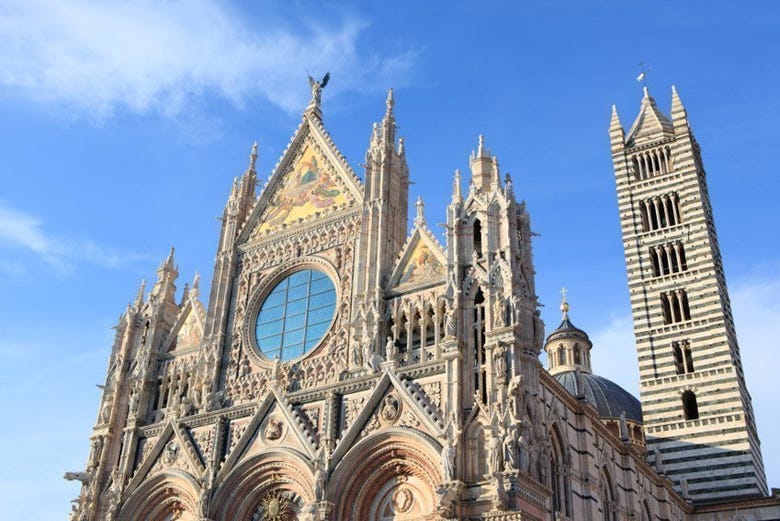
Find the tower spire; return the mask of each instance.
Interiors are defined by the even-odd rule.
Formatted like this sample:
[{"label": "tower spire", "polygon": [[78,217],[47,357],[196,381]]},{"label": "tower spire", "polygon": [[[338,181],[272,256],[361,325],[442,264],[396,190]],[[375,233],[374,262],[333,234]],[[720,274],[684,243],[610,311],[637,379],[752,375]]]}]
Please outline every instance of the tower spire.
[{"label": "tower spire", "polygon": [[476,189],[481,191],[490,189],[491,181],[494,176],[495,169],[497,168],[497,160],[491,156],[490,152],[485,145],[484,136],[480,134],[478,138],[478,146],[476,152],[472,151],[470,158],[470,166],[472,173],[472,181]]},{"label": "tower spire", "polygon": [[459,169],[455,169],[453,180],[453,184],[452,197],[453,201],[458,202],[462,201],[461,186],[461,174]]},{"label": "tower spire", "polygon": [[258,155],[257,150],[258,152],[258,142],[255,140],[253,144],[252,149],[250,155],[250,160],[248,170],[251,171],[255,171],[257,157]]},{"label": "tower spire", "polygon": [[671,115],[673,124],[676,132],[687,130],[688,124],[687,112],[680,98],[676,87],[672,84],[672,92]]},{"label": "tower spire", "polygon": [[382,121],[382,139],[383,137],[385,147],[392,148],[395,146],[395,134],[396,126],[394,114],[394,93],[392,88],[389,88],[386,100],[386,111]]},{"label": "tower spire", "polygon": [[143,304],[144,300],[145,291],[146,285],[146,279],[144,278],[141,282],[140,286],[138,290],[134,305],[134,307],[136,310],[140,309]]}]

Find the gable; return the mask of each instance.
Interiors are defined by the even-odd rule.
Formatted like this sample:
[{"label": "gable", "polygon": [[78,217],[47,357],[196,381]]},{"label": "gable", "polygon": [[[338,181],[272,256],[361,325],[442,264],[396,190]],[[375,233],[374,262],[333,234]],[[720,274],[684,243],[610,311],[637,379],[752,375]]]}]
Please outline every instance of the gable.
[{"label": "gable", "polygon": [[259,199],[249,223],[251,231],[250,240],[262,238],[274,232],[303,224],[355,206],[362,199],[362,189],[358,180],[323,128],[304,116],[304,120],[269,180]]},{"label": "gable", "polygon": [[[269,449],[290,450],[301,454],[304,458],[314,458],[318,444],[315,433],[308,430],[305,420],[300,417],[300,413],[287,401],[277,388],[272,387],[269,393],[259,405],[252,417],[241,419],[240,425],[228,440],[229,447],[224,464],[218,474],[221,480],[236,466],[255,455]],[[235,420],[230,422],[231,428]]]},{"label": "gable", "polygon": [[180,316],[180,325],[176,331],[175,336],[167,349],[168,352],[179,350],[184,350],[199,347],[203,336],[203,325],[198,314],[192,307],[188,306],[183,315],[186,314],[182,321]]},{"label": "gable", "polygon": [[201,476],[205,468],[197,447],[193,445],[192,439],[183,427],[170,420],[159,436],[153,439],[140,438],[139,445],[141,462],[128,485],[128,490],[132,491],[136,488],[149,476],[163,472],[175,470],[183,471],[195,476]]},{"label": "gable", "polygon": [[390,279],[390,287],[398,287],[403,288],[442,282],[446,279],[445,259],[440,247],[429,237],[418,228],[416,228],[406,246]]},{"label": "gable", "polygon": [[408,381],[401,382],[390,368],[386,368],[384,373],[370,394],[361,396],[357,402],[360,412],[349,423],[340,438],[333,454],[332,459],[334,466],[347,453],[349,449],[370,435],[383,429],[396,428],[408,428],[433,438],[442,436],[445,432],[445,426],[438,410],[432,406],[430,398],[417,386]]}]

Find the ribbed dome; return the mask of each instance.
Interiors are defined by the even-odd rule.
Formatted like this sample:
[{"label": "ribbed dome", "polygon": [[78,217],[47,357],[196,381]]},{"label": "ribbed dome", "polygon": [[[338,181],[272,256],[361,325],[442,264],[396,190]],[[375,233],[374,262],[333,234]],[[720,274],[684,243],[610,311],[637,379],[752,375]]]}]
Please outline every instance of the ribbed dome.
[{"label": "ribbed dome", "polygon": [[550,342],[562,337],[580,337],[588,340],[588,335],[582,330],[573,325],[573,324],[566,313],[563,319],[559,326],[547,337],[547,342]]},{"label": "ribbed dome", "polygon": [[[583,393],[586,400],[595,407],[602,418],[618,418],[624,410],[627,419],[642,423],[642,412],[639,400],[615,383],[605,378],[593,374],[581,373],[581,377],[583,384]],[[565,387],[568,392],[574,396],[578,396],[576,371],[567,371],[553,375],[555,379]]]}]

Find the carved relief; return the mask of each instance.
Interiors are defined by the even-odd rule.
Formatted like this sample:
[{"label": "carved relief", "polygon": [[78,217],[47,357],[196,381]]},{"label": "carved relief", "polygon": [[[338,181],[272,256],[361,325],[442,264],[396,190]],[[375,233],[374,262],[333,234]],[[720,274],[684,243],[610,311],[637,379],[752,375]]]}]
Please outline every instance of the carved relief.
[{"label": "carved relief", "polygon": [[275,441],[280,439],[283,435],[284,424],[280,419],[273,416],[269,418],[263,431],[263,435],[266,441]]},{"label": "carved relief", "polygon": [[189,434],[201,460],[205,463],[208,461],[212,451],[212,446],[214,430],[211,426],[204,427],[190,430]]},{"label": "carved relief", "polygon": [[388,424],[393,424],[400,418],[402,411],[402,403],[396,394],[390,394],[385,396],[379,410],[379,415],[383,423]]},{"label": "carved relief", "polygon": [[242,419],[240,420],[235,420],[230,422],[228,429],[228,433],[227,454],[230,454],[245,431],[248,425],[249,421],[248,419]]},{"label": "carved relief", "polygon": [[342,436],[352,424],[362,409],[363,405],[365,401],[365,397],[358,397],[350,398],[344,397],[343,402],[343,417],[340,435]]}]

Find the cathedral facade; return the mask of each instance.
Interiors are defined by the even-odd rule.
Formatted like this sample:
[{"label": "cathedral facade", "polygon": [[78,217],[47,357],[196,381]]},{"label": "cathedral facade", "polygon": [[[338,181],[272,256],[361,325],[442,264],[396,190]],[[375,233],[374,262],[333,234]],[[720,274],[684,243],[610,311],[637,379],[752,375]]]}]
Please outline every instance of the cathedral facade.
[{"label": "cathedral facade", "polygon": [[[322,83],[311,80],[313,97],[278,164],[257,197],[256,145],[245,173],[234,181],[224,212],[210,292],[204,307],[197,277],[177,296],[177,269],[172,250],[150,291],[143,286],[119,320],[86,469],[65,475],[83,483],[70,518],[80,521],[235,520],[239,521],[348,520],[761,520],[780,519],[780,499],[768,495],[750,401],[743,378],[698,149],[676,92],[670,122],[646,93],[637,122],[626,136],[614,112],[610,129],[641,373],[642,402],[592,370],[588,335],[574,325],[564,296],[561,324],[546,336],[535,291],[530,215],[481,138],[471,157],[469,179],[454,175],[443,246],[428,227],[421,199],[409,233],[408,198],[409,175],[402,138],[397,137],[392,90],[382,119],[371,131],[361,182],[324,128],[320,102]],[[538,355],[546,349],[550,368],[544,369]]]}]

